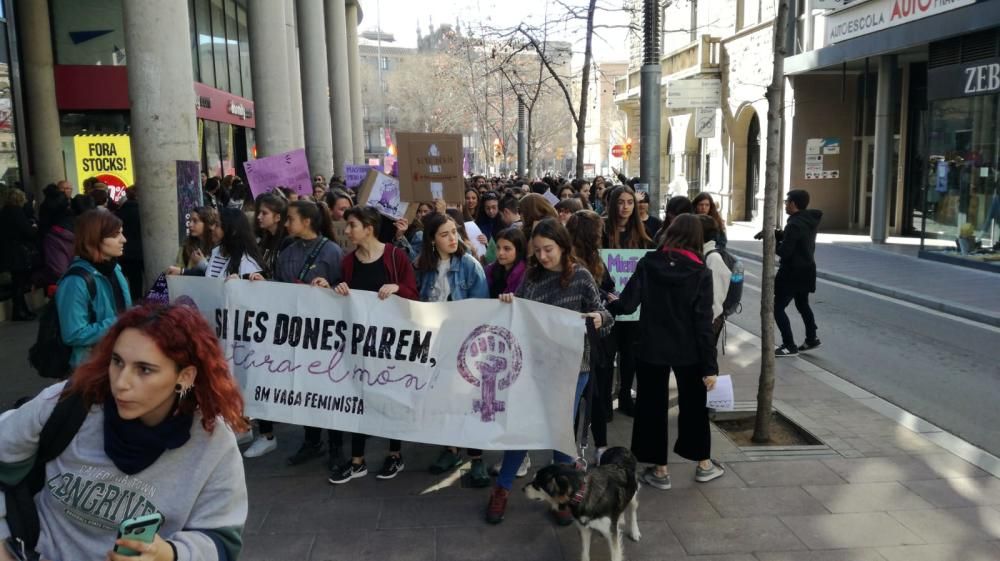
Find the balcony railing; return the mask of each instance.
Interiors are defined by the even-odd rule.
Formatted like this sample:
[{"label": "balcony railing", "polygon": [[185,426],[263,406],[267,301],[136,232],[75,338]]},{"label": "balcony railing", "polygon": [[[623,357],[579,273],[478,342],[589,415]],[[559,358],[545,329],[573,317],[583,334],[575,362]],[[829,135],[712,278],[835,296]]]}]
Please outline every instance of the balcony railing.
[{"label": "balcony railing", "polygon": [[661,70],[663,76],[670,76],[675,74],[686,73],[693,74],[719,72],[720,68],[720,38],[707,35],[703,35],[696,41],[678,50],[664,56],[661,60]]}]

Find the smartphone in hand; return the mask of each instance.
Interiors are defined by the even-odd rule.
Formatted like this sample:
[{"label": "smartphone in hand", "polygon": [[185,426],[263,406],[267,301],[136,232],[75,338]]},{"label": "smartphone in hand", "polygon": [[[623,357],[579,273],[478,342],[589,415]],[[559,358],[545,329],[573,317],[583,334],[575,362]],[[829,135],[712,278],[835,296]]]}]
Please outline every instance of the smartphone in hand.
[{"label": "smartphone in hand", "polygon": [[[143,542],[144,543],[152,543],[155,537],[162,525],[164,520],[162,514],[158,513],[151,514],[124,520],[120,525],[118,531],[117,539],[124,539]],[[113,552],[126,556],[137,556],[141,553],[123,546],[115,545]]]}]

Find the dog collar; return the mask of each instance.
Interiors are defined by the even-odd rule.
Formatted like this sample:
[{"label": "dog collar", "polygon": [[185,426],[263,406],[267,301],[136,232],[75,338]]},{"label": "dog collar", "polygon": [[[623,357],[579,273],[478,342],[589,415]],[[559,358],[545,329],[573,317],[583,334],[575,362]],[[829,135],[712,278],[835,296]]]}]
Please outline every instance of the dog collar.
[{"label": "dog collar", "polygon": [[581,485],[578,491],[570,498],[569,503],[572,506],[577,506],[582,503],[586,493],[587,487],[586,480],[584,480]]}]

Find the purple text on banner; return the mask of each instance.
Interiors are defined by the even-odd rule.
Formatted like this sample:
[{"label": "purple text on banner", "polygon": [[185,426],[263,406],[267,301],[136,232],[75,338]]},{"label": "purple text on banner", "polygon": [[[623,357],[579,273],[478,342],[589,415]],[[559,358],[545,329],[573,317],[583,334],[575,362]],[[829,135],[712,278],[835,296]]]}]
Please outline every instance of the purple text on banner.
[{"label": "purple text on banner", "polygon": [[310,172],[304,148],[291,151],[250,161],[243,163],[251,190],[255,198],[280,186],[288,187],[302,196],[310,197],[312,193],[312,186]]},{"label": "purple text on banner", "polygon": [[378,170],[379,166],[345,164],[345,173],[344,175],[346,187],[353,189],[355,189],[361,185],[366,177],[369,170],[374,169]]}]

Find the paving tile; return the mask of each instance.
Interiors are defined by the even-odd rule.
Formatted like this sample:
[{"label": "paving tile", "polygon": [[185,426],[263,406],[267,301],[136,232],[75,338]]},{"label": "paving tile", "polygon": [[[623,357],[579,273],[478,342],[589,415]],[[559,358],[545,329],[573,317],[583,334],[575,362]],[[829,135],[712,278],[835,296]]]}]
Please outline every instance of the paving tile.
[{"label": "paving tile", "polygon": [[744,462],[730,464],[730,468],[737,473],[749,487],[791,486],[813,484],[817,485],[845,483],[843,479],[819,460],[780,460],[776,461]]},{"label": "paving tile", "polygon": [[[417,530],[390,530],[342,532],[334,530],[318,535],[314,544],[310,561],[418,561],[433,560],[435,556],[436,538],[434,529],[421,529]],[[286,557],[290,560],[295,558]]]},{"label": "paving tile", "polygon": [[905,482],[904,485],[937,507],[954,507],[988,505],[1000,505],[1000,479],[992,477],[981,477],[979,478],[965,478],[941,479]]},{"label": "paving tile", "polygon": [[927,543],[959,543],[995,540],[1000,539],[1000,512],[988,507],[965,507],[952,509],[898,511],[888,513],[894,518],[921,537]]},{"label": "paving tile", "polygon": [[[509,520],[498,526],[488,526],[484,524],[471,528],[437,528],[436,533],[436,561],[550,561],[566,559],[562,554],[556,532],[551,523],[511,524]],[[577,533],[575,528],[562,528],[561,531]],[[600,549],[592,545],[592,552]]]},{"label": "paving tile", "polygon": [[333,501],[328,499],[295,503],[284,503],[273,506],[267,513],[261,531],[268,533],[317,533],[328,532],[331,528],[350,529],[375,529],[382,507],[382,500],[341,500]]},{"label": "paving tile", "polygon": [[[431,496],[411,497],[387,500],[387,507],[383,511],[378,523],[378,529],[417,528],[459,526],[479,526],[485,523],[483,518],[488,498],[488,492],[468,493],[464,496]],[[523,498],[516,506],[514,502],[522,493],[512,490],[510,503],[507,509],[507,519],[514,517],[526,520],[537,520],[540,512],[544,512],[545,508],[541,503],[526,504]]]},{"label": "paving tile", "polygon": [[825,486],[804,486],[805,491],[817,499],[828,509],[834,513],[876,512],[894,510],[924,509],[933,508],[931,504],[916,494],[897,482],[857,484]]},{"label": "paving tile", "polygon": [[[642,520],[640,514],[640,529],[642,537],[640,542],[633,542],[627,536],[627,526],[622,526],[624,550],[624,557],[630,561],[676,559],[685,559],[687,554],[666,522]],[[563,559],[576,560],[580,558],[581,546],[581,538],[577,527],[565,529],[558,529],[556,533],[560,543]],[[608,561],[610,557],[609,547],[605,539],[596,531],[591,534],[591,561]]]},{"label": "paving tile", "polygon": [[918,461],[923,463],[940,478],[955,478],[978,477],[988,476],[989,474],[961,458],[950,453],[944,453],[942,454],[930,454],[914,455],[913,458]]},{"label": "paving tile", "polygon": [[720,520],[720,515],[705,497],[702,489],[692,488],[676,488],[666,491],[661,491],[644,485],[640,490],[638,515],[639,521],[669,521],[681,519],[692,520]]},{"label": "paving tile", "polygon": [[909,456],[889,457],[838,459],[821,460],[824,464],[850,483],[864,483],[921,480],[938,478],[937,474],[929,468],[927,464]]},{"label": "paving tile", "polygon": [[742,553],[750,551],[780,551],[805,549],[804,545],[779,519],[770,517],[724,519],[720,521],[695,521],[679,520],[668,523],[687,552],[692,555],[731,553]]},{"label": "paving tile", "polygon": [[732,518],[768,515],[817,514],[828,514],[827,509],[818,501],[799,487],[761,487],[757,488],[725,488],[703,489],[703,494],[723,517]]},{"label": "paving tile", "polygon": [[859,513],[857,514],[844,514],[797,516],[784,516],[780,519],[811,549],[829,549],[920,544],[927,543],[886,513]]},{"label": "paving tile", "polygon": [[879,553],[888,561],[995,561],[1000,558],[1000,547],[992,543],[980,543],[978,544],[943,544],[904,546],[889,548],[879,548]]},{"label": "paving tile", "polygon": [[308,559],[310,551],[316,538],[315,534],[257,534],[253,535],[245,535],[240,557],[244,561],[279,561],[287,559]]},{"label": "paving tile", "polygon": [[885,561],[884,557],[875,549],[837,549],[835,550],[824,550],[804,552],[756,552],[756,556],[759,561]]}]

